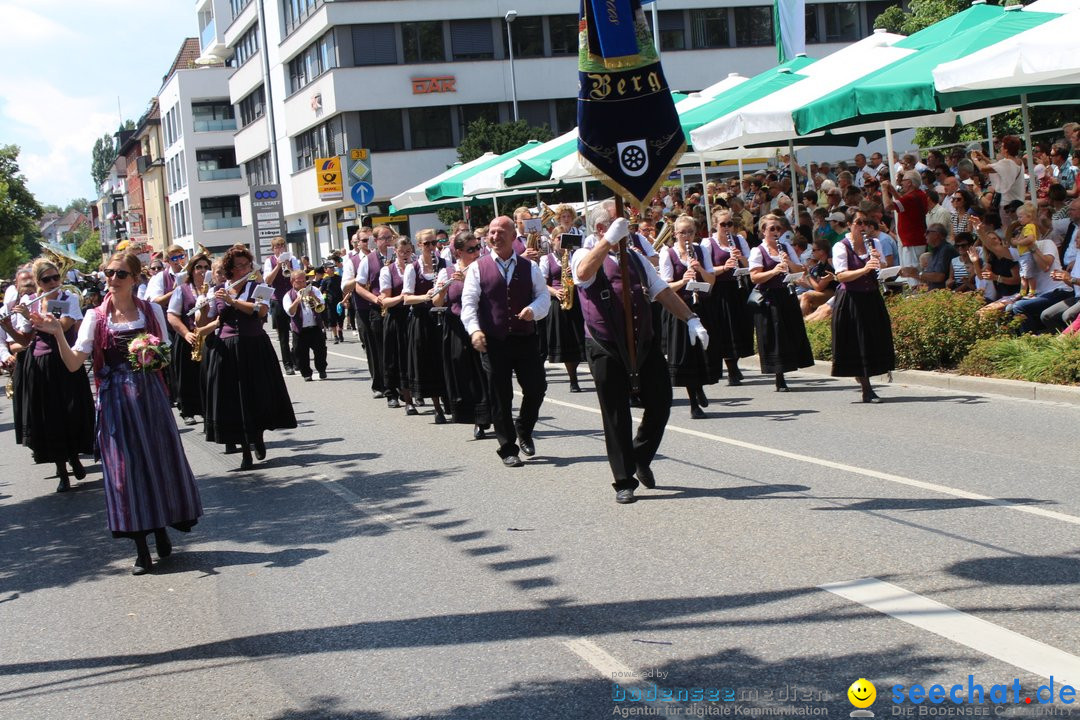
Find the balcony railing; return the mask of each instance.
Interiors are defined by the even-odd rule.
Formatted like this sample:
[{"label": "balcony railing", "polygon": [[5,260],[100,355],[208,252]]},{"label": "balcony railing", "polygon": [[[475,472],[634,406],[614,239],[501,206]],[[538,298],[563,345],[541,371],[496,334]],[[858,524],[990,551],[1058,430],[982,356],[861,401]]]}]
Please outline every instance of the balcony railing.
[{"label": "balcony railing", "polygon": [[200,181],[235,180],[241,178],[241,170],[238,166],[234,168],[204,169],[198,169],[198,177]]},{"label": "balcony railing", "polygon": [[216,36],[216,23],[214,19],[212,19],[200,33],[201,48],[204,52],[215,40]]},{"label": "balcony railing", "polygon": [[232,131],[237,130],[237,124],[235,118],[228,118],[224,119],[195,119],[193,123],[195,132]]},{"label": "balcony railing", "polygon": [[238,228],[243,227],[242,218],[239,216],[231,216],[233,217],[215,218],[202,218],[203,229],[208,231],[213,230],[218,230]]}]

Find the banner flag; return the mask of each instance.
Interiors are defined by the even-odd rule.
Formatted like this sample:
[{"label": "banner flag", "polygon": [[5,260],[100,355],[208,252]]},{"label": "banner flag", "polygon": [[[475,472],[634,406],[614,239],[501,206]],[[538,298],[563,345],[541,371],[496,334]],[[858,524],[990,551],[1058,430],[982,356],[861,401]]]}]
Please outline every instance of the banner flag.
[{"label": "banner flag", "polygon": [[581,0],[579,19],[579,45],[578,150],[582,165],[603,184],[640,207],[653,196],[685,150],[685,137],[639,0]]},{"label": "banner flag", "polygon": [[774,32],[778,58],[778,63],[782,64],[793,59],[799,54],[805,54],[805,25],[806,21],[805,10],[805,0],[774,0]]}]

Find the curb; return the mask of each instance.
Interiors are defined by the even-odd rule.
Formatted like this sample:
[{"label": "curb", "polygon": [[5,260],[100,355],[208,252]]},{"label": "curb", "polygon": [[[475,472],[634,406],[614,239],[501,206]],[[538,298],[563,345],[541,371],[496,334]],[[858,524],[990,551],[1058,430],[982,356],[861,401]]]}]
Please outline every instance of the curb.
[{"label": "curb", "polygon": [[[1080,406],[1080,387],[1047,384],[1016,380],[987,378],[931,371],[911,370],[894,370],[890,375],[883,375],[872,378],[873,383],[879,385],[891,384],[920,386],[985,395],[997,395],[1011,398],[1068,404]],[[831,362],[816,360],[815,366],[804,368],[798,371],[816,375],[831,375]]]}]

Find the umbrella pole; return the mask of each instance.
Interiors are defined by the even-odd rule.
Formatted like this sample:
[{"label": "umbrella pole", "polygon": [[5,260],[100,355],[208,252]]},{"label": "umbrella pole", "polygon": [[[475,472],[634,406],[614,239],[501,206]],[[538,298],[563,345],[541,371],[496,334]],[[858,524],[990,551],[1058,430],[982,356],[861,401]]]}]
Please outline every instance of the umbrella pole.
[{"label": "umbrella pole", "polygon": [[798,205],[798,200],[797,179],[795,171],[795,160],[793,140],[789,139],[788,144],[789,166],[789,174],[791,182],[792,201],[794,205]]},{"label": "umbrella pole", "polygon": [[497,199],[494,195],[492,199],[495,216],[496,217],[500,216],[499,215],[498,204]]},{"label": "umbrella pole", "polygon": [[1029,176],[1029,189],[1031,202],[1035,203],[1037,195],[1037,183],[1034,171],[1028,103],[1027,100],[1027,94],[1021,94],[1021,104],[1024,138],[1024,142],[1027,159],[1027,168]]},{"label": "umbrella pole", "polygon": [[584,207],[582,212],[583,216],[587,217],[588,209],[587,184],[587,180],[581,180],[581,187]]},{"label": "umbrella pole", "polygon": [[741,157],[738,160],[738,169],[740,188],[740,192],[742,187],[742,183],[744,179],[743,161]]},{"label": "umbrella pole", "polygon": [[[891,122],[887,120],[884,124],[885,132],[887,155],[886,160],[890,178],[890,182],[893,187],[893,193],[897,192],[897,183],[895,165],[893,160],[894,150]],[[897,229],[898,225],[898,214],[894,209],[893,216],[893,231],[898,233]]]},{"label": "umbrella pole", "polygon": [[705,207],[708,233],[711,237],[713,231],[712,224],[712,215],[710,198],[707,188],[707,183],[705,162],[703,156],[699,155],[699,160],[702,179],[702,187],[705,200]]},{"label": "umbrella pole", "polygon": [[986,120],[987,130],[987,157],[992,158],[994,154],[993,141],[992,114],[987,116]]}]

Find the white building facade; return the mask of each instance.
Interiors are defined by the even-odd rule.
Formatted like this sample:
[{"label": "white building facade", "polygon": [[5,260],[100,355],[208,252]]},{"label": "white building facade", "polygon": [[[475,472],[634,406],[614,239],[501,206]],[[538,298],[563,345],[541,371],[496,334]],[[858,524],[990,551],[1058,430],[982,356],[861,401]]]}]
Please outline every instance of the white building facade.
[{"label": "white building facade", "polygon": [[[391,197],[441,172],[457,160],[456,149],[469,122],[478,117],[500,122],[513,120],[512,102],[516,94],[519,117],[534,125],[546,124],[557,134],[576,125],[578,0],[399,0],[197,0],[201,29],[209,11],[215,15],[213,37],[204,37],[203,51],[229,58],[228,95],[236,107],[235,156],[248,184],[264,184],[272,180],[268,104],[273,106],[273,131],[290,240],[315,260],[345,243],[347,228],[355,224],[347,186],[341,202],[320,202],[314,159],[347,154],[351,148],[370,148],[375,200],[369,211],[384,215]],[[745,0],[662,0],[658,17],[664,69],[673,90],[693,91],[714,83],[734,71],[748,77],[776,65],[771,5]],[[807,51],[819,58],[871,32],[873,19],[891,2],[890,1],[807,3]],[[412,231],[433,224],[434,216],[412,217]],[[264,83],[263,51],[269,63],[269,95]],[[508,51],[508,23],[513,43],[513,76]],[[259,28],[260,4],[266,27]],[[506,22],[509,11],[517,11],[515,20]],[[247,223],[248,202],[242,202]]]}]

